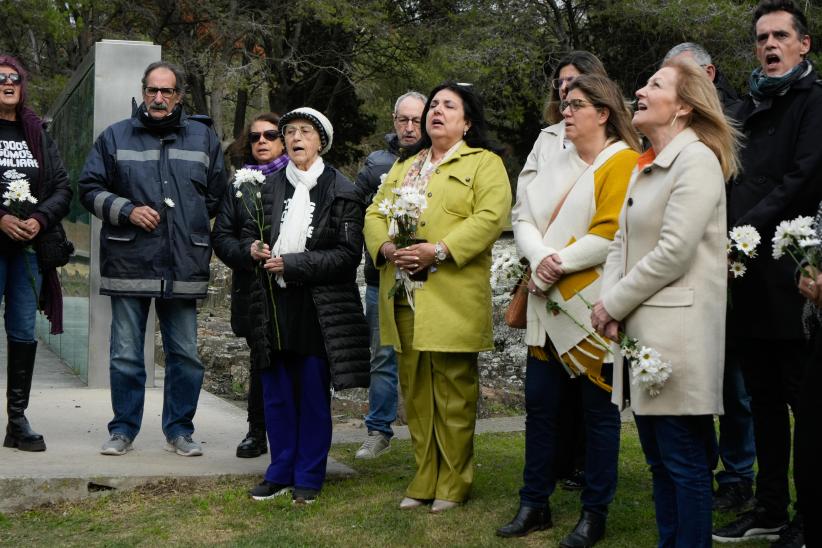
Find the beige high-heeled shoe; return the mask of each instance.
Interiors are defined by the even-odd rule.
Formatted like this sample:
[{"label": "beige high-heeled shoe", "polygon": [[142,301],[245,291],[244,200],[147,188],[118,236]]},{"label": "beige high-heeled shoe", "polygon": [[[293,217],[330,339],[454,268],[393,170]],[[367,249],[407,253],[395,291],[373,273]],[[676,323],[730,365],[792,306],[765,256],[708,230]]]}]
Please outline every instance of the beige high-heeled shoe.
[{"label": "beige high-heeled shoe", "polygon": [[430,511],[432,513],[441,513],[448,510],[452,509],[460,505],[460,503],[456,502],[439,499],[435,499],[432,504]]},{"label": "beige high-heeled shoe", "polygon": [[399,508],[403,510],[411,509],[416,508],[423,505],[425,501],[409,497],[404,497],[400,503]]}]

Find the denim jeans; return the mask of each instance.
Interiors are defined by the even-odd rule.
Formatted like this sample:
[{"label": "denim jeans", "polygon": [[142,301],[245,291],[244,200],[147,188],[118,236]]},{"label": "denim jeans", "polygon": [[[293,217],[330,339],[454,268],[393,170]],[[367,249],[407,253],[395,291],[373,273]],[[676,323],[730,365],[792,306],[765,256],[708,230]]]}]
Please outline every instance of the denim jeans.
[{"label": "denim jeans", "polygon": [[[585,473],[585,484],[580,498],[584,509],[605,516],[616,491],[621,420],[618,409],[610,400],[610,394],[585,378],[576,381],[570,378],[562,365],[553,360],[546,362],[529,355],[526,367],[525,398],[526,408],[525,467],[523,473],[524,484],[519,494],[522,506],[545,507],[555,488],[557,473],[555,465],[558,451],[558,420],[563,390],[573,382],[580,382],[586,436]],[[612,364],[604,364],[603,375],[610,383],[613,372]]]},{"label": "denim jeans", "polygon": [[37,310],[37,302],[42,281],[35,254],[24,251],[18,254],[7,256],[0,256],[0,305],[5,295],[6,300],[4,317],[6,334],[9,340],[17,342],[33,342],[35,338],[35,325]]},{"label": "denim jeans", "polygon": [[715,457],[713,417],[709,415],[685,416],[635,415],[635,421],[642,447],[653,477],[653,493],[660,548],[689,547],[711,547],[712,505],[712,467]]},{"label": "denim jeans", "polygon": [[[730,347],[725,363],[723,386],[724,415],[719,416],[719,437],[718,448],[723,467],[715,476],[717,483],[721,485],[742,481],[754,482],[753,466],[756,455],[754,436],[753,417],[751,410],[751,399],[746,389],[738,355]],[[727,342],[731,347],[731,341]]]},{"label": "denim jeans", "polygon": [[[156,299],[155,304],[161,332],[165,357],[164,397],[162,417],[162,430],[169,441],[179,436],[192,434],[194,430],[193,422],[205,371],[197,352],[197,328],[196,301],[185,299]],[[144,408],[146,372],[144,362],[144,345],[146,326],[151,298],[123,297],[111,297],[112,311],[110,361],[111,396],[114,417],[107,427],[110,433],[120,432],[133,440],[139,432]]]},{"label": "denim jeans", "polygon": [[379,312],[378,308],[379,286],[368,285],[366,289],[366,318],[370,329],[371,339],[370,347],[371,353],[371,361],[369,395],[369,412],[365,419],[365,423],[369,432],[376,431],[390,438],[394,435],[391,425],[397,416],[398,395],[397,390],[398,381],[397,360],[393,347],[380,345]]}]

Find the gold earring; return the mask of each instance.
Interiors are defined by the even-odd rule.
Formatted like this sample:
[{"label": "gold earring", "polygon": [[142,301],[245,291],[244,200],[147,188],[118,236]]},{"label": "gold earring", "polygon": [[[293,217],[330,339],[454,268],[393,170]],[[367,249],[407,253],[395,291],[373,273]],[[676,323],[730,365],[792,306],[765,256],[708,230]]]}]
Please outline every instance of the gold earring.
[{"label": "gold earring", "polygon": [[675,113],[675,115],[672,121],[671,126],[672,128],[675,127],[676,122],[678,118],[678,113]]}]

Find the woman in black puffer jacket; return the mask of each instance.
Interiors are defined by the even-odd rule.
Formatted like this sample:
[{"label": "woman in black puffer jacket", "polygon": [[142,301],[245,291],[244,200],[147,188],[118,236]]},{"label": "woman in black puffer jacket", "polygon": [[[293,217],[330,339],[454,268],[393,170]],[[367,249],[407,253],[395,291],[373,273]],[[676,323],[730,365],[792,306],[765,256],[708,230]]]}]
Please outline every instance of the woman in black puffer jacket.
[{"label": "woman in black puffer jacket", "polygon": [[266,424],[272,460],[263,481],[250,492],[254,500],[263,500],[291,492],[294,503],[314,503],[324,481],[327,457],[331,442],[330,386],[338,389],[369,386],[369,335],[356,282],[356,269],[360,262],[362,245],[363,205],[352,183],[335,169],[324,164],[320,155],[329,150],[334,132],[329,120],[318,111],[304,107],[287,113],[280,120],[280,131],[290,160],[285,169],[269,177],[260,190],[265,234],[261,241],[258,223],[249,217],[243,228],[243,240],[251,261],[261,262],[260,276],[252,283],[249,313],[251,320],[252,366],[261,369]]},{"label": "woman in black puffer jacket", "polygon": [[[0,55],[0,194],[3,198],[0,208],[0,303],[5,298],[5,326],[8,343],[7,349],[8,369],[7,400],[8,422],[3,445],[25,451],[44,451],[46,447],[43,436],[32,430],[24,414],[28,404],[37,345],[35,338],[35,323],[38,301],[44,302],[44,311],[52,322],[52,334],[62,333],[62,303],[59,278],[54,268],[41,272],[36,251],[39,242],[46,234],[55,229],[69,210],[71,195],[68,178],[55,143],[45,134],[42,121],[32,110],[25,106],[27,75],[17,58]],[[35,202],[15,200],[11,195],[17,187],[23,187],[26,182]]]}]

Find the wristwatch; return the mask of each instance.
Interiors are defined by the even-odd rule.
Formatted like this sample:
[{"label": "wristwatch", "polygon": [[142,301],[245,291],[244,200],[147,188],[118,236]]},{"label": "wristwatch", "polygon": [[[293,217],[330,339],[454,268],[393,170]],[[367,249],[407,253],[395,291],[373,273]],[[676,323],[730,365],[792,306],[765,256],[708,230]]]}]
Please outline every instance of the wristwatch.
[{"label": "wristwatch", "polygon": [[448,257],[447,253],[444,246],[441,242],[437,242],[434,247],[435,257],[435,261],[437,265],[445,261]]}]

